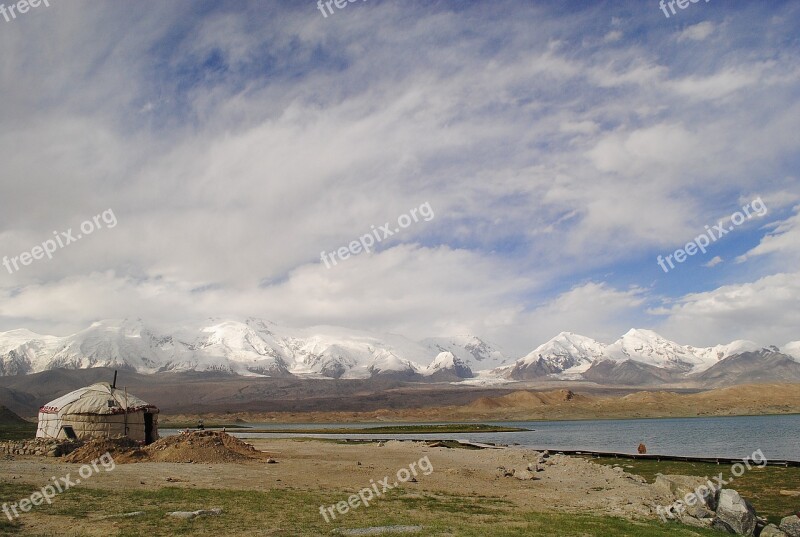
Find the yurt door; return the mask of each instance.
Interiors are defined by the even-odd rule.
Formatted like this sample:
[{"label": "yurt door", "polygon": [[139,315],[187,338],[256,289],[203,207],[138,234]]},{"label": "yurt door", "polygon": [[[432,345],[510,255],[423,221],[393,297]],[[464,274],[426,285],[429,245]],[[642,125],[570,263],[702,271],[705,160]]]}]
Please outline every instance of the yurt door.
[{"label": "yurt door", "polygon": [[145,436],[145,444],[150,444],[154,441],[153,434],[153,414],[145,412],[144,414]]}]

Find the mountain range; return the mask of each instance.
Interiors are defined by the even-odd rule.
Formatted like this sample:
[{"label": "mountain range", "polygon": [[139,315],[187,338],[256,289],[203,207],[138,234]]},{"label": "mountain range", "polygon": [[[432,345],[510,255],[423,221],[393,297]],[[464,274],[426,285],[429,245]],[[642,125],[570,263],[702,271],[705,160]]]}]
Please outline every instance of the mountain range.
[{"label": "mountain range", "polygon": [[331,379],[389,378],[394,380],[483,384],[537,380],[591,381],[599,384],[648,385],[692,382],[707,385],[733,384],[748,381],[800,381],[800,340],[779,348],[742,340],[712,347],[699,348],[675,343],[650,330],[633,329],[611,344],[564,331],[517,360],[496,346],[476,336],[435,337],[417,341],[395,334],[379,334],[336,327],[290,329],[256,318],[242,322],[222,319],[169,331],[153,329],[140,320],[109,320],[96,322],[84,330],[68,336],[40,335],[25,329],[0,332],[0,376],[23,375],[61,368],[72,369],[108,367],[148,374],[163,372],[214,371],[246,376]]}]

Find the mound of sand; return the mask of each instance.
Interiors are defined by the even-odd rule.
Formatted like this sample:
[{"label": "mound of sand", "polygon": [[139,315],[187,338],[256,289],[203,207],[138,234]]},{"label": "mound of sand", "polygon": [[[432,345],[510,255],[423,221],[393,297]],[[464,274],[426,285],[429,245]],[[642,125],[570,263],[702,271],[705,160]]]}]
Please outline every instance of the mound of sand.
[{"label": "mound of sand", "polygon": [[638,392],[624,396],[622,400],[635,403],[660,404],[670,404],[681,398],[679,397],[681,396],[673,392],[662,391],[654,392],[642,391],[644,392]]},{"label": "mound of sand", "polygon": [[67,462],[82,463],[91,462],[109,451],[116,463],[157,462],[188,463],[215,463],[238,462],[266,458],[267,456],[250,445],[228,434],[215,431],[197,431],[166,437],[144,448],[128,438],[91,440],[63,459]]},{"label": "mound of sand", "polygon": [[480,411],[489,410],[493,410],[502,407],[501,403],[494,399],[489,397],[481,397],[468,405],[471,409]]},{"label": "mound of sand", "polygon": [[522,409],[533,408],[562,403],[585,400],[585,397],[574,394],[571,390],[564,389],[541,392],[537,392],[525,390],[520,390],[498,397],[482,397],[467,406],[474,410],[515,409]]}]

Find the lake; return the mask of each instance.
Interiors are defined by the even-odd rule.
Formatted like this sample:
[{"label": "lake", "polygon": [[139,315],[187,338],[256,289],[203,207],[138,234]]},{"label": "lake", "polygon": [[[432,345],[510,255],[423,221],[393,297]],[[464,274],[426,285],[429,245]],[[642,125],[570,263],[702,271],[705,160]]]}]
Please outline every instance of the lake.
[{"label": "lake", "polygon": [[[395,425],[392,423],[284,424],[269,423],[251,424],[254,428],[285,429],[285,433],[249,433],[244,429],[229,429],[228,432],[240,438],[279,438],[302,437],[368,439],[421,439],[428,438],[462,440],[484,443],[514,444],[537,449],[603,451],[635,454],[639,443],[645,443],[649,454],[704,457],[745,458],[760,449],[768,459],[784,459],[800,461],[800,415],[682,418],[614,420],[483,422],[487,424],[525,428],[534,430],[514,433],[394,434],[303,434],[304,429],[317,429],[356,428]],[[162,429],[162,436],[177,434],[177,429]],[[396,425],[423,425],[419,423],[400,423]]]}]

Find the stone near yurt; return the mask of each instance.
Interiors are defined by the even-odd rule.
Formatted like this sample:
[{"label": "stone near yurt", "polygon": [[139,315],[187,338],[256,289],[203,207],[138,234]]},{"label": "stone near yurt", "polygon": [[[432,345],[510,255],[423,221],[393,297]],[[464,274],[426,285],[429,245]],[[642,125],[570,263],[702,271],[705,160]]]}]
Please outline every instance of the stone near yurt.
[{"label": "stone near yurt", "polygon": [[74,439],[107,438],[126,436],[133,440],[149,444],[158,439],[158,408],[107,383],[98,383],[69,393],[41,407],[36,438]]},{"label": "stone near yurt", "polygon": [[735,490],[729,489],[721,489],[716,512],[716,520],[723,522],[729,526],[737,535],[754,536],[757,523],[756,514],[752,506],[738,494]]},{"label": "stone near yurt", "polygon": [[793,515],[782,519],[780,525],[780,529],[785,533],[791,537],[800,537],[800,519],[797,515]]},{"label": "stone near yurt", "polygon": [[760,534],[760,537],[786,537],[789,535],[782,531],[777,527],[773,524],[770,524],[765,527]]}]

